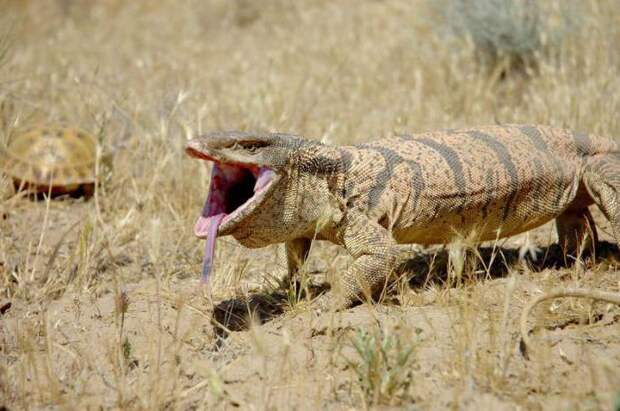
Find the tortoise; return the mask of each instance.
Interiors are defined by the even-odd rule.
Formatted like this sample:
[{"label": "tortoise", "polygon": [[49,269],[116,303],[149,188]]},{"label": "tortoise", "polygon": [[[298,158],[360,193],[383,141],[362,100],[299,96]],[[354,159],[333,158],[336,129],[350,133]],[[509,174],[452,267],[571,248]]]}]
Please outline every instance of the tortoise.
[{"label": "tortoise", "polygon": [[69,194],[90,197],[94,191],[95,178],[96,140],[91,134],[75,128],[60,126],[38,126],[16,134],[6,147],[0,147],[0,169],[12,178],[16,189],[26,189],[37,194],[41,194],[51,192],[52,195]]}]

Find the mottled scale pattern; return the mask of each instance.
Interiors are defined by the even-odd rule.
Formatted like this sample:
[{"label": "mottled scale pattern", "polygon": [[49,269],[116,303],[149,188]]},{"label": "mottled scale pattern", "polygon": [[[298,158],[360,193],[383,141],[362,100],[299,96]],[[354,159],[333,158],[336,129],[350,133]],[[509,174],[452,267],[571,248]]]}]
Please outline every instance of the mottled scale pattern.
[{"label": "mottled scale pattern", "polygon": [[8,146],[0,148],[0,169],[18,181],[34,186],[43,187],[51,186],[56,187],[64,187],[69,190],[83,184],[93,183],[95,179],[95,161],[96,141],[93,136],[85,132],[74,128],[57,126],[37,127],[17,133],[10,141]]},{"label": "mottled scale pattern", "polygon": [[596,229],[588,207],[595,203],[611,223],[616,240],[620,240],[620,148],[615,140],[580,132],[545,126],[509,124],[391,136],[364,144],[338,147],[322,144],[291,135],[218,133],[216,139],[207,136],[193,146],[212,148],[228,140],[228,146],[260,143],[259,155],[283,177],[268,199],[229,232],[244,245],[255,247],[281,242],[286,243],[290,275],[295,273],[306,258],[312,239],[323,239],[344,246],[355,260],[341,279],[342,292],[322,297],[320,304],[346,307],[383,289],[396,263],[397,243],[433,244],[449,242],[462,235],[480,241],[497,239],[523,232],[555,219],[560,243],[566,252],[575,255],[585,250],[583,245],[597,241]]},{"label": "mottled scale pattern", "polygon": [[352,154],[353,159],[346,173],[350,188],[347,195],[355,195],[356,206],[370,217],[391,228],[395,237],[399,242],[428,244],[448,242],[458,234],[467,234],[476,229],[481,241],[517,234],[555,218],[573,198],[579,186],[579,177],[585,164],[585,158],[601,153],[618,151],[614,141],[558,129],[520,125],[509,125],[395,136],[372,143],[341,148]]}]

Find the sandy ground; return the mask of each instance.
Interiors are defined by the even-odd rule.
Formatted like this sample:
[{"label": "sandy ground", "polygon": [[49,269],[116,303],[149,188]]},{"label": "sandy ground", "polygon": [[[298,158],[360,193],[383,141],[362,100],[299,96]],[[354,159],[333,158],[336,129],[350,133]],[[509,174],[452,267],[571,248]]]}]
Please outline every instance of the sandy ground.
[{"label": "sandy ground", "polygon": [[[3,301],[0,344],[10,379],[2,380],[14,397],[4,397],[8,409],[31,408],[32,402],[42,405],[148,408],[155,406],[186,408],[302,409],[362,407],[373,402],[381,408],[409,404],[415,408],[511,409],[515,407],[557,409],[580,407],[597,409],[610,407],[620,380],[620,310],[604,304],[592,305],[586,301],[558,301],[544,307],[530,323],[539,324],[534,335],[536,348],[527,361],[520,350],[517,320],[525,301],[551,285],[581,285],[610,290],[620,285],[617,270],[601,270],[602,264],[614,264],[616,254],[608,242],[599,247],[602,255],[577,276],[574,268],[552,268],[559,263],[553,247],[538,250],[548,257],[528,266],[518,261],[518,248],[506,243],[496,256],[506,260],[453,286],[446,284],[446,251],[428,250],[407,261],[406,279],[392,289],[381,304],[364,304],[339,313],[319,313],[305,300],[291,305],[286,291],[262,288],[222,299],[198,284],[198,272],[187,274],[187,278],[157,278],[153,275],[136,275],[135,281],[110,281],[53,297],[53,291],[45,299],[32,295]],[[56,252],[59,256],[76,247],[74,230],[62,237],[77,216],[87,213],[93,202],[71,201],[50,203],[47,222],[51,235],[42,242],[39,267],[44,273],[57,244],[64,239]],[[5,254],[3,269],[12,261],[12,253],[36,249],[39,233],[24,228],[45,215],[46,203],[23,200],[2,221],[3,242],[10,238],[13,248]],[[355,346],[364,332],[378,340],[369,343],[373,350],[389,339],[393,345],[384,346],[387,362],[374,367],[380,381],[390,373],[393,386],[382,393],[364,391],[372,378],[358,377],[356,364],[365,364]],[[140,271],[140,261],[132,261],[120,252],[94,259],[100,276],[115,270]],[[405,365],[400,368],[397,358],[406,349],[412,351]],[[550,229],[546,226],[535,232],[534,241],[543,239]],[[266,254],[265,270],[273,270],[276,259]],[[493,253],[493,247],[483,247],[480,254]],[[428,277],[431,260],[435,266]]]}]

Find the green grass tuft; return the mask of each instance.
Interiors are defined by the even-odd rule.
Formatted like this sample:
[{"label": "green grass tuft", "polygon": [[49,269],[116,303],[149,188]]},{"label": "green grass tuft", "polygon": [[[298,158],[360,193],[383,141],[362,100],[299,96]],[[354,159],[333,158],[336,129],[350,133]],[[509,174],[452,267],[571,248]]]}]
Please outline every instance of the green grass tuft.
[{"label": "green grass tuft", "polygon": [[352,339],[352,343],[358,358],[348,360],[348,364],[357,376],[357,382],[366,402],[373,404],[393,404],[398,403],[408,396],[410,387],[413,381],[413,375],[415,368],[415,363],[412,355],[415,347],[412,342],[405,344],[398,335],[393,335],[382,331],[370,332],[361,328]]}]

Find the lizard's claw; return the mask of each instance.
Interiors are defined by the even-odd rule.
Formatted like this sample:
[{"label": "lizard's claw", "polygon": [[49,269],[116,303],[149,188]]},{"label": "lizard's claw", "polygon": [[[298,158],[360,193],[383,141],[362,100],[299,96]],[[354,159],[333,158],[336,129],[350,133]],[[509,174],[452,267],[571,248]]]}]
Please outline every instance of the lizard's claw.
[{"label": "lizard's claw", "polygon": [[334,292],[330,291],[319,296],[312,301],[312,303],[318,313],[335,312],[346,310],[351,304],[345,298],[337,296]]}]

